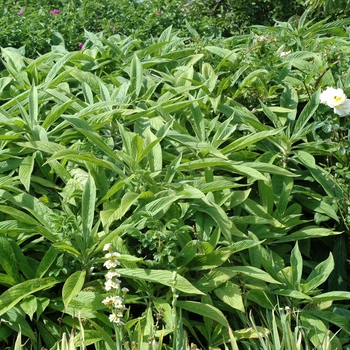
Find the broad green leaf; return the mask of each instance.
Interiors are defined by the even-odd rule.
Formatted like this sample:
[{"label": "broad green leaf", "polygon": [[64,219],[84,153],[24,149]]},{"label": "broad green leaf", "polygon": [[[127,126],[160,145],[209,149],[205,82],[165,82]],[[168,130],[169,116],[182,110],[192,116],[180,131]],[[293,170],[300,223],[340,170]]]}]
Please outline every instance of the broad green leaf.
[{"label": "broad green leaf", "polygon": [[247,294],[247,299],[252,301],[257,304],[263,308],[268,310],[272,310],[276,307],[277,301],[273,294],[272,294],[268,291],[267,291],[255,288],[257,289],[250,289]]},{"label": "broad green leaf", "polygon": [[46,117],[42,124],[42,127],[46,129],[47,128],[51,127],[58,118],[60,118],[63,113],[72,105],[74,101],[73,100],[69,100],[71,101],[68,101],[59,105],[55,105],[50,112]]},{"label": "broad green leaf", "polygon": [[85,281],[86,272],[85,270],[83,271],[77,271],[72,274],[68,278],[65,282],[62,289],[62,298],[65,308],[67,308],[73,297],[75,297],[81,290],[83,286]]},{"label": "broad green leaf", "polygon": [[125,214],[138,199],[141,195],[130,191],[126,192],[120,200],[106,204],[105,208],[100,213],[102,225],[105,227],[109,227],[114,221],[122,219]]},{"label": "broad green leaf", "polygon": [[46,297],[37,297],[36,299],[37,303],[36,316],[37,321],[39,319],[41,315],[49,304],[50,304],[50,299]]},{"label": "broad green leaf", "polygon": [[141,154],[141,159],[146,156],[147,156],[148,162],[151,172],[154,172],[162,170],[163,161],[162,160],[162,149],[160,145],[161,138],[157,138],[150,130],[149,127],[147,130],[145,142],[146,147],[143,150]]},{"label": "broad green leaf", "polygon": [[304,300],[312,301],[312,298],[306,294],[303,293],[296,290],[286,289],[277,289],[279,290],[274,290],[273,293],[277,295],[280,295],[292,298]]},{"label": "broad green leaf", "polygon": [[110,243],[117,237],[123,233],[129,231],[127,230],[135,226],[133,225],[135,224],[128,224],[126,226],[125,224],[118,226],[116,229],[111,232],[110,232],[104,236],[103,236],[101,241],[98,245],[96,249],[96,252],[101,252],[105,244]]},{"label": "broad green leaf", "polygon": [[281,228],[285,226],[281,223],[271,215],[260,205],[254,201],[248,198],[242,203],[242,207],[250,214],[257,218],[261,218],[265,220],[263,221],[270,224],[274,227]]},{"label": "broad green leaf", "polygon": [[245,312],[243,301],[241,294],[242,294],[239,286],[230,282],[228,282],[224,285],[222,285],[214,290],[215,295],[221,300],[232,307],[232,308],[242,311],[240,312]]},{"label": "broad green leaf", "polygon": [[35,278],[42,278],[44,275],[50,268],[55,261],[59,252],[59,250],[55,248],[55,247],[51,245],[50,247],[42,258],[38,267],[37,268]]},{"label": "broad green leaf", "polygon": [[41,290],[49,288],[53,286],[58,283],[62,282],[62,278],[47,277],[47,278],[27,280],[27,281],[20,283],[15,286],[10,288],[0,295],[0,315],[2,315],[13,307],[25,297],[34,293]]},{"label": "broad green leaf", "polygon": [[152,216],[154,219],[158,217],[162,217],[169,209],[173,203],[183,197],[179,196],[176,196],[172,194],[165,197],[157,198],[151,201],[145,205],[137,209],[129,218],[125,220],[124,224],[129,225],[130,223],[134,223],[134,220],[140,217],[143,217],[145,213]]},{"label": "broad green leaf", "polygon": [[139,96],[142,87],[143,73],[143,68],[141,63],[139,59],[136,54],[134,54],[130,67],[130,92],[134,94],[134,98],[140,97]]},{"label": "broad green leaf", "polygon": [[153,301],[156,308],[162,315],[162,317],[169,327],[170,328],[174,327],[173,326],[173,316],[172,309],[170,305],[167,301],[162,298],[159,298],[153,297]]},{"label": "broad green leaf", "polygon": [[64,251],[70,254],[79,259],[81,259],[81,252],[80,252],[76,249],[70,245],[67,244],[63,242],[55,242],[53,245],[54,247]]},{"label": "broad green leaf", "polygon": [[0,273],[0,284],[4,286],[9,287],[13,286],[17,284],[17,281],[11,276],[7,274]]},{"label": "broad green leaf", "polygon": [[229,248],[224,248],[218,249],[208,254],[206,254],[196,255],[191,262],[191,266],[188,268],[191,270],[199,270],[212,269],[221,266],[224,262],[228,260],[232,254],[233,250],[231,247]]},{"label": "broad green leaf", "polygon": [[234,51],[230,50],[217,46],[206,46],[205,49],[216,55],[217,55],[222,58],[226,61],[235,62],[237,56]]},{"label": "broad green leaf", "polygon": [[254,169],[262,173],[266,172],[267,173],[278,175],[292,177],[293,177],[297,176],[293,173],[283,168],[282,167],[267,163],[260,162],[256,161],[257,162],[249,162],[243,163],[245,167],[249,168]]},{"label": "broad green leaf", "polygon": [[350,336],[350,326],[348,321],[345,317],[330,311],[323,311],[325,310],[320,311],[314,310],[316,311],[308,311],[303,312],[301,316],[302,323],[308,326],[314,327],[321,332],[325,328],[327,335],[328,329],[322,321],[327,321],[325,322],[334,324],[345,332]]},{"label": "broad green leaf", "polygon": [[315,163],[315,158],[309,153],[304,151],[300,151],[300,150],[295,152],[299,160],[302,164],[308,168],[315,168],[316,162]]},{"label": "broad green leaf", "polygon": [[206,318],[209,318],[217,322],[226,327],[228,327],[228,323],[226,318],[224,314],[218,309],[212,305],[193,301],[179,301],[181,300],[177,301],[176,306],[186,310],[200,315]]},{"label": "broad green leaf", "polygon": [[299,250],[298,242],[297,241],[294,247],[291,252],[290,262],[292,273],[292,284],[294,288],[299,289],[302,275],[303,267],[303,260],[301,254]]},{"label": "broad green leaf", "polygon": [[29,192],[30,187],[31,177],[34,166],[34,157],[32,156],[26,156],[28,157],[24,158],[19,168],[19,178],[21,182],[24,186],[27,192]]},{"label": "broad green leaf", "polygon": [[20,304],[20,306],[25,313],[29,316],[30,320],[32,320],[34,314],[37,310],[37,300],[35,296],[31,295],[28,295]]},{"label": "broad green leaf", "polygon": [[182,154],[181,154],[173,160],[168,167],[164,178],[164,182],[166,182],[171,183],[177,171],[182,159]]},{"label": "broad green leaf", "polygon": [[227,180],[214,180],[216,181],[206,182],[200,182],[196,183],[196,189],[197,187],[200,191],[204,193],[221,191],[227,189],[234,188],[239,186],[236,182]]},{"label": "broad green leaf", "polygon": [[271,108],[267,106],[261,101],[260,101],[264,114],[268,117],[273,124],[275,128],[282,128],[283,126],[280,119],[274,112],[275,109],[276,112],[276,108],[275,107],[274,111],[272,107]]},{"label": "broad green leaf", "polygon": [[[329,327],[328,323],[323,322],[320,318],[316,317],[309,312],[300,314],[300,319],[302,327],[309,330],[308,338],[314,346],[315,349],[322,349],[326,343],[328,348],[333,348],[331,344],[331,339],[329,336]],[[335,346],[334,349],[340,348]]]},{"label": "broad green leaf", "polygon": [[242,274],[260,280],[270,283],[276,284],[280,284],[282,283],[278,281],[271,277],[269,274],[262,270],[251,266],[234,266],[230,269],[238,274]]},{"label": "broad green leaf", "polygon": [[237,272],[228,267],[218,267],[218,268],[211,270],[208,274],[204,275],[201,279],[199,279],[195,285],[195,286],[203,292],[207,293],[213,290],[232,278],[233,277],[237,275]]},{"label": "broad green leaf", "polygon": [[316,166],[316,168],[310,168],[309,170],[311,174],[314,178],[322,187],[324,189],[328,196],[333,197],[339,198],[343,198],[343,191],[342,189],[337,182],[330,177],[328,176],[328,172],[321,167],[320,166]]},{"label": "broad green leaf", "polygon": [[221,150],[222,154],[229,154],[245,148],[254,144],[271,136],[281,133],[281,129],[275,129],[271,130],[268,130],[250,134],[239,138]]},{"label": "broad green leaf", "polygon": [[333,291],[331,292],[326,292],[322,294],[317,295],[312,297],[314,302],[334,301],[337,300],[350,300],[350,292],[342,291]]},{"label": "broad green leaf", "polygon": [[239,85],[239,87],[233,95],[233,98],[236,98],[246,86],[251,86],[254,81],[260,76],[264,76],[262,75],[266,76],[261,78],[264,79],[265,79],[268,77],[269,73],[266,69],[256,69],[248,74]]},{"label": "broad green leaf", "polygon": [[292,234],[287,235],[277,239],[279,243],[285,242],[289,242],[306,239],[313,238],[325,237],[330,236],[341,234],[343,232],[337,232],[330,229],[319,227],[314,227],[310,226],[307,228],[305,228],[292,233]]},{"label": "broad green leaf", "polygon": [[319,103],[319,99],[320,91],[318,91],[312,95],[311,99],[304,108],[298,117],[295,123],[292,136],[291,137],[291,141],[293,142],[298,141],[299,137],[302,135],[303,131],[304,128],[309,121],[313,116],[318,107]]},{"label": "broad green leaf", "polygon": [[[122,276],[127,277],[134,279],[139,279],[155,283],[159,283],[175,289],[185,293],[192,294],[204,294],[199,290],[192,285],[189,281],[180,275],[176,274],[176,277],[174,272],[162,270],[142,269],[137,268],[133,269],[122,268],[117,270]],[[175,282],[174,278],[176,278],[176,282]]]},{"label": "broad green leaf", "polygon": [[23,248],[15,241],[10,239],[10,243],[14,252],[18,267],[18,269],[23,275],[26,279],[31,279],[35,277],[35,268],[29,263],[30,259],[27,255],[25,250],[24,252]]},{"label": "broad green leaf", "polygon": [[62,68],[67,61],[74,55],[77,53],[75,52],[71,52],[60,58],[53,66],[48,74],[47,74],[45,79],[45,83],[44,87],[47,88],[49,87],[52,81],[56,78],[58,73]]},{"label": "broad green leaf", "polygon": [[0,264],[3,270],[18,283],[20,282],[19,274],[18,270],[18,266],[16,258],[15,253],[8,238],[1,236],[0,237]]},{"label": "broad green leaf", "polygon": [[196,152],[200,151],[207,152],[211,152],[209,153],[216,157],[219,157],[212,161],[216,161],[215,160],[222,164],[226,159],[227,157],[220,151],[219,151],[217,147],[212,146],[209,142],[201,141],[197,138],[193,136],[186,134],[178,132],[173,131],[169,131],[166,136],[171,139]]},{"label": "broad green leaf", "polygon": [[314,212],[326,215],[334,220],[339,223],[339,217],[333,207],[322,200],[311,198],[307,201],[303,202],[303,205]]},{"label": "broad green leaf", "polygon": [[28,104],[29,108],[29,116],[31,124],[31,127],[32,129],[37,122],[38,116],[38,93],[37,89],[35,85],[32,85],[29,94]]},{"label": "broad green leaf", "polygon": [[[32,322],[30,326],[29,322],[25,319],[25,316],[23,312],[20,308],[16,307],[15,307],[10,310],[9,310],[3,315],[2,316],[2,327],[0,328],[3,328],[3,324],[7,324],[10,328],[18,333],[21,333],[25,338],[29,338],[31,341],[35,341],[37,338],[36,334],[33,331],[32,326]],[[20,349],[23,349],[23,345],[21,345]]]},{"label": "broad green leaf", "polygon": [[317,288],[320,285],[326,281],[333,270],[334,268],[334,262],[333,255],[330,253],[329,257],[324,261],[318,264],[312,271],[306,280],[304,284],[302,284],[302,289],[305,293],[310,292]]},{"label": "broad green leaf", "polygon": [[116,182],[116,183],[112,185],[104,196],[97,204],[97,207],[115,194],[121,189],[125,187],[126,185],[130,184],[135,175],[132,174],[131,176],[126,179],[120,180]]},{"label": "broad green leaf", "polygon": [[2,58],[3,58],[2,62],[6,68],[15,79],[17,81],[24,85],[30,86],[30,83],[28,79],[27,75],[24,71],[25,67],[24,59],[23,58],[18,51],[17,51],[10,47],[11,48],[1,48]]},{"label": "broad green leaf", "polygon": [[109,161],[104,160],[97,157],[90,153],[77,150],[70,149],[66,150],[60,151],[56,153],[45,162],[49,163],[54,169],[58,171],[58,175],[62,176],[63,180],[69,180],[69,172],[65,173],[65,168],[61,169],[59,167],[59,163],[55,166],[52,164],[56,159],[67,158],[70,160],[83,160],[100,166],[110,170],[114,171],[123,178],[125,178],[124,173],[116,165]]},{"label": "broad green leaf", "polygon": [[7,214],[11,216],[19,222],[30,225],[35,226],[39,225],[39,222],[34,219],[34,218],[27,214],[22,211],[15,208],[9,207],[4,205],[0,205],[0,212]]},{"label": "broad green leaf", "polygon": [[191,240],[193,241],[189,241],[177,255],[175,258],[177,263],[177,266],[183,266],[181,267],[188,265],[195,256],[197,251],[198,245],[198,241],[197,241]]},{"label": "broad green leaf", "polygon": [[85,249],[89,247],[92,239],[90,234],[93,226],[95,209],[96,195],[96,186],[93,178],[90,173],[88,176],[88,180],[86,181],[82,195],[82,222],[84,239]]},{"label": "broad green leaf", "polygon": [[186,163],[182,163],[178,168],[178,170],[183,171],[187,171],[206,168],[206,167],[210,167],[217,168],[232,172],[232,173],[241,174],[251,177],[258,180],[267,180],[265,176],[264,176],[258,171],[247,166],[243,163],[243,165],[228,161],[223,159],[217,158],[205,158],[207,159],[191,161]]},{"label": "broad green leaf", "polygon": [[251,327],[242,329],[234,331],[233,332],[234,337],[235,335],[236,340],[249,339],[258,339],[264,336],[266,337],[270,332],[270,330],[266,328],[258,326],[253,327],[255,328]]},{"label": "broad green leaf", "polygon": [[232,236],[245,237],[245,235],[239,230],[235,226],[228,217],[226,213],[223,208],[214,203],[209,202],[206,197],[201,200],[203,201],[199,201],[191,205],[192,207],[201,212],[208,213],[218,225],[222,233],[228,241],[228,242],[232,242]]},{"label": "broad green leaf", "polygon": [[[15,196],[13,196],[7,191],[0,190],[0,194],[2,198],[9,201],[15,205],[28,211],[42,224],[46,227],[49,227],[50,218],[51,218],[53,213],[51,209],[42,203],[40,200],[33,196],[25,193],[21,193]],[[5,210],[4,206],[1,210]],[[33,222],[27,222],[29,224]],[[18,219],[20,218],[15,217]]]}]

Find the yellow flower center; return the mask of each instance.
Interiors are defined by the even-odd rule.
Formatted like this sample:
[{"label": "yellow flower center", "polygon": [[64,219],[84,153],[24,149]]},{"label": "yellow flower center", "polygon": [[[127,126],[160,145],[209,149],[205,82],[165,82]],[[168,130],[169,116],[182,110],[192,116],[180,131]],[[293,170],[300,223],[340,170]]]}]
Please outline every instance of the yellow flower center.
[{"label": "yellow flower center", "polygon": [[342,100],[342,96],[338,96],[340,95],[336,96],[338,95],[335,96],[333,97],[336,103],[343,101]]}]

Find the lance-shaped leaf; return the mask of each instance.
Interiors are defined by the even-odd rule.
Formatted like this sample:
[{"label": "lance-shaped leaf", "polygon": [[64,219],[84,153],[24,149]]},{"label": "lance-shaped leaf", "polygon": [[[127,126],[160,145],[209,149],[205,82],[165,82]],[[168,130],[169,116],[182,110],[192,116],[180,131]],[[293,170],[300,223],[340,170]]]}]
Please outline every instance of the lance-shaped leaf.
[{"label": "lance-shaped leaf", "polygon": [[333,255],[330,253],[329,257],[324,261],[318,264],[312,271],[308,277],[304,284],[302,284],[302,289],[306,294],[306,292],[310,292],[326,281],[333,270],[334,268],[334,262]]},{"label": "lance-shaped leaf", "polygon": [[35,124],[36,124],[38,117],[38,93],[37,89],[35,85],[32,85],[31,89],[30,89],[28,102],[29,110],[29,116],[32,129]]},{"label": "lance-shaped leaf", "polygon": [[95,207],[96,197],[96,188],[95,183],[93,178],[90,173],[88,179],[85,184],[84,189],[82,195],[82,220],[84,240],[85,248],[88,248],[90,244],[90,235],[92,227],[94,220]]},{"label": "lance-shaped leaf", "polygon": [[304,239],[313,238],[323,237],[341,234],[342,232],[333,231],[333,230],[325,228],[319,227],[307,227],[309,228],[304,228],[293,233],[282,237],[277,239],[278,243],[285,242],[290,242]]},{"label": "lance-shaped leaf", "polygon": [[299,289],[302,275],[303,265],[303,260],[298,246],[298,242],[297,242],[291,253],[290,261],[292,272],[292,284],[294,288]]},{"label": "lance-shaped leaf", "polygon": [[19,168],[19,178],[21,182],[24,186],[27,192],[29,192],[30,185],[32,172],[34,167],[34,157],[32,156],[26,156],[28,157],[24,158]]},{"label": "lance-shaped leaf", "polygon": [[18,283],[20,281],[18,269],[18,264],[17,264],[15,252],[14,252],[10,242],[7,237],[0,236],[0,264],[3,270],[4,271]]},{"label": "lance-shaped leaf", "polygon": [[0,315],[2,315],[13,307],[25,297],[34,293],[41,290],[49,288],[53,286],[58,283],[62,282],[63,278],[48,277],[41,279],[34,279],[23,282],[12,287],[5,291],[0,297]]},{"label": "lance-shaped leaf", "polygon": [[188,311],[198,314],[204,317],[209,318],[217,322],[226,327],[228,327],[228,323],[226,318],[224,314],[220,310],[213,306],[209,304],[202,303],[193,301],[179,301],[181,300],[177,301],[176,306],[177,306]]},{"label": "lance-shaped leaf", "polygon": [[122,268],[117,270],[123,277],[128,277],[134,279],[138,279],[156,283],[159,283],[167,286],[176,288],[176,290],[186,293],[191,294],[204,294],[199,290],[192,285],[189,281],[180,275],[177,274],[174,278],[174,272],[162,270],[142,269],[137,268],[133,269]]},{"label": "lance-shaped leaf", "polygon": [[73,297],[75,297],[81,290],[84,284],[86,273],[85,269],[84,271],[78,271],[74,272],[71,276],[70,275],[64,284],[62,291],[62,297],[65,308],[67,308]]}]

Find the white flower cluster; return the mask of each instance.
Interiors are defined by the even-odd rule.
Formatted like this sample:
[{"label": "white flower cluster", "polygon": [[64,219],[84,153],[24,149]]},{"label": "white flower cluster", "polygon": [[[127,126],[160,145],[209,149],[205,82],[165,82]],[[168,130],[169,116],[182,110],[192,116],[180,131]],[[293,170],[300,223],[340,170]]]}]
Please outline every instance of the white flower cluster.
[{"label": "white flower cluster", "polygon": [[113,310],[109,317],[110,322],[114,323],[118,326],[124,325],[122,319],[126,310],[124,297],[129,290],[125,288],[120,289],[121,280],[120,279],[120,274],[114,269],[121,264],[117,259],[121,256],[119,253],[112,251],[112,245],[109,243],[104,246],[103,250],[108,252],[104,255],[107,259],[104,265],[109,271],[106,274],[105,290],[108,291],[113,292],[114,295],[106,297],[102,302],[102,303]]},{"label": "white flower cluster", "polygon": [[320,95],[320,103],[325,104],[334,110],[334,113],[338,114],[340,117],[344,117],[348,115],[350,115],[350,99],[347,99],[347,98],[343,90],[340,88],[327,87]]},{"label": "white flower cluster", "polygon": [[264,42],[268,40],[268,38],[263,35],[255,35],[254,38],[256,41]]}]

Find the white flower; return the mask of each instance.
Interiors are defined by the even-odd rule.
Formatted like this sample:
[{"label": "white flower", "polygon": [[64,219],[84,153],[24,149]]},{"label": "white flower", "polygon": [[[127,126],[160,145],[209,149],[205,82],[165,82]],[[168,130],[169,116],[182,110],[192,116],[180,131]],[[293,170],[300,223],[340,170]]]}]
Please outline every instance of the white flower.
[{"label": "white flower", "polygon": [[114,308],[119,309],[124,309],[124,302],[123,298],[119,297],[120,296],[117,296],[113,297],[113,304]]},{"label": "white flower", "polygon": [[112,248],[112,244],[110,243],[108,243],[104,245],[103,250],[104,251],[110,251]]},{"label": "white flower", "polygon": [[107,269],[111,269],[116,268],[119,264],[119,262],[117,261],[107,260],[104,264],[104,265]]},{"label": "white flower", "polygon": [[112,307],[113,305],[113,297],[106,297],[102,302],[103,304],[109,307]]},{"label": "white flower", "polygon": [[125,287],[124,288],[123,286],[122,291],[124,295],[128,293],[129,291],[129,289]]},{"label": "white flower", "polygon": [[109,279],[117,278],[121,277],[120,273],[119,273],[115,271],[108,271],[106,275],[106,278]]},{"label": "white flower", "polygon": [[340,117],[344,117],[348,115],[350,115],[350,99],[346,99],[342,104],[335,107],[334,108],[334,113],[338,114]]},{"label": "white flower", "polygon": [[338,107],[344,103],[346,99],[346,96],[343,90],[340,88],[327,87],[320,95],[320,102],[327,105],[332,108]]},{"label": "white flower", "polygon": [[109,316],[109,321],[114,323],[118,326],[121,326],[125,324],[121,321],[121,319],[116,316],[117,315],[111,314]]},{"label": "white flower", "polygon": [[112,259],[113,260],[118,258],[122,255],[120,253],[116,252],[110,252],[106,254],[105,253],[105,257],[108,259]]},{"label": "white flower", "polygon": [[115,314],[110,314],[109,317],[109,321],[112,322],[116,322],[117,318],[118,319]]},{"label": "white flower", "polygon": [[280,53],[280,57],[282,57],[290,54],[293,52],[290,50],[288,51],[284,51]]},{"label": "white flower", "polygon": [[108,280],[104,283],[105,287],[105,290],[108,291],[112,289],[119,289],[120,287],[120,285],[121,281],[116,279],[117,280]]}]

